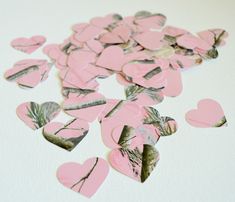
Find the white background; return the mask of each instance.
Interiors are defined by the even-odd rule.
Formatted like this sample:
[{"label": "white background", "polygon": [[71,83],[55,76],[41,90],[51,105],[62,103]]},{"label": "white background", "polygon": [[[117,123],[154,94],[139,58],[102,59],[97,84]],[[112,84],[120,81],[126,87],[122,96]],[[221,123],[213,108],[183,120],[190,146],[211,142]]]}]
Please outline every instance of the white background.
[{"label": "white background", "polygon": [[[0,72],[1,76],[0,83],[0,137],[0,202],[75,202],[79,201],[102,202],[200,202],[235,202],[235,98],[234,94],[235,82],[235,32],[234,19],[235,5],[233,0],[224,0],[220,1],[210,0],[197,1],[181,0],[122,0],[84,0],[0,0]],[[48,80],[32,90],[23,90],[14,84],[3,80],[3,73],[17,61],[26,58],[46,58],[40,50],[29,56],[13,49],[9,45],[10,41],[17,37],[29,37],[35,34],[41,34],[47,37],[49,43],[60,43],[71,33],[70,26],[78,22],[87,22],[90,18],[116,12],[125,15],[133,15],[136,11],[144,9],[165,14],[168,18],[167,24],[177,26],[195,32],[207,29],[220,27],[226,29],[230,35],[227,41],[227,45],[219,49],[219,58],[205,63],[182,73],[184,87],[183,92],[179,97],[165,99],[163,103],[157,106],[162,115],[172,116],[178,121],[179,129],[176,135],[161,139],[157,146],[161,156],[158,166],[144,184],[139,183],[111,169],[108,177],[96,194],[90,200],[62,186],[57,180],[55,175],[57,167],[68,161],[82,162],[88,158],[98,156],[106,158],[109,150],[102,142],[99,125],[97,122],[92,124],[89,134],[78,147],[71,152],[63,150],[46,141],[41,134],[40,130],[34,132],[18,119],[15,113],[16,107],[23,102],[30,101],[35,101],[39,103],[46,101],[55,101],[61,103],[62,99],[56,69],[53,69]],[[185,113],[190,109],[195,108],[198,101],[204,98],[211,98],[220,102],[225,112],[229,126],[225,128],[207,129],[194,128],[187,124],[184,118]],[[114,77],[101,82],[100,91],[110,98],[123,98],[123,88],[115,82]],[[69,118],[61,114],[56,120],[66,120]]]}]

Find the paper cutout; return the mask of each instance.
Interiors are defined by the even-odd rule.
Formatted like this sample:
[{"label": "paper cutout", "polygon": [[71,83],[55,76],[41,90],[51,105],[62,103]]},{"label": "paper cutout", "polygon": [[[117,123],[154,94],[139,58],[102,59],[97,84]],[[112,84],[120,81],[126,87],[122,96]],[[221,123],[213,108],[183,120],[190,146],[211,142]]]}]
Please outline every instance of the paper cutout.
[{"label": "paper cutout", "polygon": [[162,40],[164,36],[162,33],[154,31],[148,31],[136,36],[135,37],[134,39],[141,45],[145,48],[151,50],[156,50],[160,49],[163,45]]},{"label": "paper cutout", "polygon": [[48,77],[49,72],[51,68],[51,66],[46,60],[28,59],[26,60],[22,60],[14,64],[12,68],[5,72],[5,78],[9,81],[15,81],[20,87],[25,88],[33,88],[41,82],[46,80]]},{"label": "paper cutout", "polygon": [[145,88],[139,85],[129,85],[129,86],[125,88],[125,92],[126,96],[127,99],[132,101],[139,105],[146,106],[150,106],[158,104],[162,102],[164,98],[164,96],[162,90],[163,89]]},{"label": "paper cutout", "polygon": [[105,106],[106,102],[106,99],[101,94],[97,93],[92,93],[87,95],[78,97],[69,98],[64,102],[63,107],[64,111],[70,115],[87,121],[91,122],[95,120],[101,112]]},{"label": "paper cutout", "polygon": [[16,112],[19,118],[27,125],[34,130],[35,130],[42,127],[48,123],[58,115],[61,109],[59,105],[57,103],[53,102],[46,102],[40,105],[34,102],[27,102],[22,104],[17,107]]},{"label": "paper cutout", "polygon": [[119,147],[130,147],[134,145],[148,144],[154,146],[158,141],[160,137],[156,130],[156,128],[152,125],[143,124],[139,126],[138,126],[135,128],[132,127],[127,125],[121,125],[113,129],[112,133],[112,137],[117,144],[121,146]]},{"label": "paper cutout", "polygon": [[138,181],[143,183],[149,176],[154,169],[159,159],[159,154],[158,152],[153,146],[145,144],[146,145],[140,145],[133,148],[123,148],[112,150],[110,154],[109,155],[109,161],[111,164],[113,168],[114,168],[125,175],[126,175]]},{"label": "paper cutout", "polygon": [[194,110],[190,110],[190,111],[186,113],[185,117],[187,122],[191,125],[195,127],[207,128],[212,127],[218,127],[227,126],[227,121],[222,108],[219,103],[214,100],[210,99],[204,99],[200,101],[199,101],[197,106],[198,108]]},{"label": "paper cutout", "polygon": [[113,70],[118,71],[120,71],[124,62],[124,55],[123,51],[120,47],[116,46],[111,46],[107,48],[101,53],[101,55],[98,60],[97,59],[96,65]]},{"label": "paper cutout", "polygon": [[[51,102],[40,105],[32,102],[22,104],[17,109],[18,116],[29,126],[34,129],[44,126],[43,135],[48,141],[69,151],[73,150],[87,134],[89,127],[88,123],[94,121],[97,117],[101,127],[103,143],[112,150],[109,157],[110,162],[115,169],[141,182],[146,180],[156,165],[159,155],[154,146],[164,136],[169,136],[175,133],[178,127],[176,122],[173,118],[161,115],[153,106],[161,103],[166,96],[174,97],[179,95],[183,88],[181,77],[181,69],[195,66],[200,64],[205,60],[218,58],[217,47],[224,45],[228,33],[222,29],[210,29],[199,32],[195,35],[184,29],[171,26],[164,27],[167,18],[162,14],[145,11],[139,11],[135,15],[124,17],[116,13],[101,17],[92,18],[89,23],[83,23],[75,24],[72,28],[73,33],[60,44],[50,44],[44,47],[43,52],[47,55],[58,70],[61,83],[64,100],[62,107],[67,114],[76,118],[65,124],[57,122],[49,123],[59,112],[60,108],[58,104]],[[99,158],[91,158],[83,166],[73,163],[68,163],[61,166],[57,174],[59,181],[66,186],[89,197],[95,192],[106,176],[108,171],[107,163]],[[22,87],[32,88],[46,79],[50,70],[50,64],[44,60],[29,59],[17,62],[13,68],[5,73],[6,80],[15,81]],[[220,106],[209,100],[200,102],[199,109],[188,112],[186,118],[189,123],[197,127],[218,127],[226,124],[226,119]],[[125,100],[109,99],[98,93],[99,87],[99,79],[107,78],[115,73],[117,82],[123,85],[126,98]],[[19,39],[12,42],[17,49],[30,53],[39,47],[31,46],[34,37],[27,39]],[[90,177],[97,165],[101,166],[87,185],[86,176]],[[40,42],[36,46],[41,45],[45,42]]]},{"label": "paper cutout", "polygon": [[53,122],[46,125],[43,129],[43,136],[50,142],[60,147],[69,151],[73,150],[83,139],[86,135],[88,133],[89,127],[88,123],[85,121],[77,119],[74,119],[65,124],[57,122]]},{"label": "paper cutout", "polygon": [[144,107],[143,109],[142,107],[143,119],[143,124],[148,124],[154,126],[157,131],[157,134],[160,136],[169,136],[175,133],[176,132],[178,127],[176,122],[173,118],[165,116],[160,116],[159,112],[154,108],[152,107]]},{"label": "paper cutout", "polygon": [[11,46],[15,49],[21,51],[25,53],[30,54],[36,50],[40,47],[46,42],[46,38],[43,36],[33,36],[30,38],[22,38],[24,37],[14,39],[11,43]]},{"label": "paper cutout", "polygon": [[83,165],[74,162],[66,163],[60,166],[57,171],[57,177],[60,183],[64,185],[66,187],[85,196],[90,198],[93,194],[94,195],[97,190],[101,185],[107,176],[109,171],[109,167],[107,162],[104,159],[96,157],[97,158],[91,158],[85,161]]},{"label": "paper cutout", "polygon": [[136,127],[141,124],[141,118],[142,116],[140,108],[141,107],[136,104],[131,102],[121,100],[117,101],[109,100],[111,101],[107,101],[108,109],[104,109],[105,113],[104,113],[102,118],[100,118],[100,119],[102,138],[105,145],[110,148],[118,148],[119,146],[114,140],[112,136],[112,133],[113,129],[121,125],[128,125],[134,127]]}]

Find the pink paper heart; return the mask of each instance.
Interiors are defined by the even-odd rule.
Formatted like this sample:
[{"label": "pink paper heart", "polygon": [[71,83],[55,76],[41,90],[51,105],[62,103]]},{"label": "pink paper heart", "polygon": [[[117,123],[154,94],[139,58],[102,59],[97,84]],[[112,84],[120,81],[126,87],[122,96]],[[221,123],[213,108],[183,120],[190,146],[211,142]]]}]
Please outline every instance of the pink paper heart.
[{"label": "pink paper heart", "polygon": [[124,54],[122,49],[120,47],[116,46],[109,46],[108,48],[104,49],[97,61],[96,64],[96,65],[109,69],[116,71],[121,71],[123,64],[125,60]]},{"label": "pink paper heart", "polygon": [[139,145],[132,149],[126,148],[113,149],[109,155],[109,161],[113,168],[127,176],[131,177],[133,179],[143,183],[149,176],[154,169],[159,159],[159,153],[153,146],[145,144],[143,145]]},{"label": "pink paper heart", "polygon": [[97,36],[103,32],[103,29],[96,26],[90,25],[89,25],[85,27],[84,28],[80,33],[76,33],[75,35],[75,39],[81,42],[85,42],[90,40]]},{"label": "pink paper heart", "polygon": [[27,88],[32,88],[39,84],[41,82],[47,79],[48,77],[49,72],[51,68],[51,65],[45,60],[29,59],[25,59],[27,60],[22,60],[14,64],[12,68],[5,72],[5,76],[6,80],[11,81],[16,81],[17,84],[22,87]]},{"label": "pink paper heart", "polygon": [[141,12],[137,12],[135,16],[135,19],[134,23],[138,25],[139,29],[145,30],[158,29],[159,29],[164,26],[164,25],[166,21],[166,16],[165,16],[162,14],[156,13],[158,14],[152,14],[148,12],[143,11],[145,12],[139,11]]},{"label": "pink paper heart", "polygon": [[125,125],[125,124],[130,126],[135,127],[141,124],[141,113],[140,106],[134,103],[128,101],[120,100],[108,100],[106,107],[104,110],[106,112],[103,112],[99,118],[101,126],[102,138],[105,145],[110,148],[118,148],[119,146],[114,140],[112,136],[112,133],[113,129],[120,125]]},{"label": "pink paper heart", "polygon": [[123,69],[123,73],[124,73],[129,77],[130,81],[146,88],[152,88],[150,87],[157,89],[164,87],[166,84],[165,72],[161,70],[161,63],[157,62],[159,63],[147,64],[149,63],[131,63],[124,65]]},{"label": "pink paper heart", "polygon": [[90,40],[86,42],[88,47],[93,51],[98,54],[102,52],[104,48],[101,42],[97,40],[93,39]]},{"label": "pink paper heart", "polygon": [[[98,83],[96,80],[84,81],[83,78],[79,77],[71,68],[67,68],[62,70],[61,69],[59,76],[60,74],[60,77],[65,83],[69,84],[74,87],[84,89],[93,89],[91,90],[97,89],[99,84]],[[92,77],[94,76],[92,74],[88,74]],[[87,76],[89,75],[84,75]]]},{"label": "pink paper heart", "polygon": [[167,83],[163,90],[162,91],[164,95],[174,97],[179,95],[182,91],[183,86],[182,83],[181,74],[181,70],[179,69],[174,69],[170,68],[166,70],[165,71],[165,75],[167,82]]},{"label": "pink paper heart", "polygon": [[126,86],[125,92],[127,99],[132,101],[141,106],[150,106],[158,104],[162,102],[164,98],[164,95],[161,89],[145,88],[141,86],[132,84],[127,87]]},{"label": "pink paper heart", "polygon": [[[77,97],[81,95],[86,95],[90,93],[94,93],[96,89],[96,86],[89,86],[92,88],[81,88],[78,86],[73,85],[65,81],[63,81],[62,84],[62,95],[67,98],[72,97]],[[92,83],[96,85],[96,83],[92,82]]]},{"label": "pink paper heart", "polygon": [[228,37],[228,33],[225,30],[221,29],[210,29],[208,30],[202,31],[198,33],[197,33],[199,37],[205,41],[212,46],[215,46],[216,47],[224,45],[225,43],[224,39]]},{"label": "pink paper heart", "polygon": [[220,104],[214,100],[210,99],[204,99],[198,102],[198,108],[194,110],[190,110],[190,111],[186,113],[185,117],[187,122],[191,125],[195,127],[207,128],[210,127],[216,127],[227,126],[227,121],[222,108]]},{"label": "pink paper heart", "polygon": [[61,109],[60,110],[60,105],[54,102],[46,102],[40,105],[34,102],[27,102],[22,104],[17,107],[16,112],[19,118],[27,125],[34,130],[35,130],[42,127],[48,123],[58,115]]},{"label": "pink paper heart", "polygon": [[212,47],[210,44],[203,40],[198,37],[194,36],[191,34],[185,34],[177,38],[177,42],[178,44],[179,45],[188,49],[193,49],[197,48],[205,50],[209,50],[213,48]]},{"label": "pink paper heart", "polygon": [[100,37],[100,42],[110,44],[108,43],[112,44],[123,43],[127,43],[130,38],[131,32],[131,31],[128,27],[123,25],[119,25],[119,26],[113,29],[112,32],[108,32],[104,34]]},{"label": "pink paper heart", "polygon": [[173,37],[177,37],[188,33],[188,31],[183,29],[171,26],[167,26],[163,28],[162,32],[166,35],[173,36]]},{"label": "pink paper heart", "polygon": [[95,120],[102,111],[104,109],[106,102],[106,100],[104,96],[98,93],[91,93],[84,96],[68,98],[68,99],[64,101],[63,107],[65,112],[72,116],[91,122]]},{"label": "pink paper heart", "polygon": [[11,42],[11,46],[15,49],[29,54],[33,52],[43,45],[46,41],[46,38],[43,36],[33,36],[30,38],[23,38],[23,37],[15,39]]},{"label": "pink paper heart", "polygon": [[149,32],[145,32],[138,35],[133,38],[142,46],[147,49],[152,50],[156,50],[160,49],[163,45],[162,41],[160,40],[162,40],[164,36],[165,35],[160,32],[159,32],[147,31]]},{"label": "pink paper heart", "polygon": [[64,185],[66,187],[85,196],[90,198],[93,194],[94,195],[103,182],[107,176],[109,171],[109,167],[107,162],[104,159],[96,157],[97,158],[91,158],[85,161],[83,165],[76,163],[72,162],[66,163],[62,165],[58,168],[56,176],[60,183]]},{"label": "pink paper heart", "polygon": [[160,136],[156,130],[156,128],[152,125],[145,124],[141,124],[135,128],[127,125],[120,125],[114,128],[112,132],[112,137],[116,143],[122,147],[134,148],[139,145],[147,144],[152,145],[154,146],[158,141],[160,137]]},{"label": "pink paper heart", "polygon": [[80,120],[76,118],[72,120],[65,124],[58,122],[53,122],[46,125],[43,129],[43,136],[50,142],[60,147],[69,151],[73,150],[83,139],[86,135],[88,133],[89,127],[88,123],[86,121]]},{"label": "pink paper heart", "polygon": [[121,16],[118,14],[110,14],[104,17],[96,17],[91,19],[90,22],[91,24],[101,28],[106,28],[114,23],[115,23],[121,20]]},{"label": "pink paper heart", "polygon": [[93,63],[95,62],[96,54],[90,51],[80,50],[75,50],[77,51],[73,51],[68,57],[68,66],[76,71],[76,70],[78,71],[86,67],[88,64]]},{"label": "pink paper heart", "polygon": [[155,127],[156,133],[160,136],[169,136],[173,134],[177,131],[178,126],[176,121],[172,118],[167,116],[160,116],[160,114],[155,108],[151,107],[143,107],[141,108],[142,118],[142,123],[145,124]]}]

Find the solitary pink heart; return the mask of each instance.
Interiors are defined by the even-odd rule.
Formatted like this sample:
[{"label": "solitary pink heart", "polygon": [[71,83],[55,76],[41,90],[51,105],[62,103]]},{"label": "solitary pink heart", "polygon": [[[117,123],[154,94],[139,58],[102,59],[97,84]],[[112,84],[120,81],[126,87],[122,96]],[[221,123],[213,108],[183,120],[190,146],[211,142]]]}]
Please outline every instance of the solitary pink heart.
[{"label": "solitary pink heart", "polygon": [[194,110],[189,110],[191,111],[187,112],[185,117],[187,122],[191,125],[195,127],[200,127],[204,128],[211,127],[216,127],[227,126],[227,121],[222,108],[219,103],[214,100],[210,99],[205,99],[198,102],[198,108]]},{"label": "solitary pink heart", "polygon": [[66,163],[60,166],[57,171],[57,178],[61,184],[62,184],[66,187],[87,197],[90,197],[95,194],[95,193],[101,185],[107,176],[109,171],[109,167],[107,162],[104,159],[96,157],[95,158],[91,158],[85,161],[86,162],[82,165],[77,163],[72,162]]},{"label": "solitary pink heart", "polygon": [[33,36],[30,38],[22,38],[24,37],[14,39],[11,43],[11,46],[15,49],[29,54],[33,52],[43,45],[46,41],[46,38],[43,36]]}]

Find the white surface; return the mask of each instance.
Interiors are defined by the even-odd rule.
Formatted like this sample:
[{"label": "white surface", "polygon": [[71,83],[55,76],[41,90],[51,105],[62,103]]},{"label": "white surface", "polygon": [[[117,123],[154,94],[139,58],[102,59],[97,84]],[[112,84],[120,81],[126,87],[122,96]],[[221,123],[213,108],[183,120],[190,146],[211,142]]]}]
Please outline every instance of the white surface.
[{"label": "white surface", "polygon": [[[1,95],[0,116],[1,122],[0,133],[1,137],[0,146],[0,202],[75,202],[79,201],[102,202],[196,202],[235,202],[235,98],[234,94],[235,82],[234,49],[235,39],[234,13],[235,5],[233,0],[216,1],[212,0],[195,1],[183,0],[174,1],[170,0],[130,0],[126,1],[116,0],[83,0],[0,0],[0,44],[1,72],[0,89]],[[70,153],[63,150],[47,142],[42,136],[40,130],[34,132],[26,126],[16,117],[15,109],[21,102],[32,101],[40,102],[53,100],[58,102],[62,101],[58,79],[56,77],[56,68],[52,71],[48,80],[34,89],[27,91],[18,88],[15,84],[5,81],[2,76],[5,70],[18,60],[28,58],[47,58],[39,51],[29,56],[23,53],[16,51],[9,46],[9,42],[13,39],[20,36],[28,37],[35,34],[41,34],[46,36],[49,43],[59,43],[71,33],[70,28],[74,23],[87,21],[94,16],[101,16],[113,12],[117,12],[124,15],[133,15],[136,11],[144,9],[165,14],[168,18],[167,24],[184,28],[190,31],[195,32],[210,28],[220,27],[226,29],[230,35],[226,46],[219,49],[220,55],[218,59],[211,61],[183,73],[184,91],[179,97],[165,99],[163,103],[157,106],[162,115],[168,115],[173,117],[178,121],[179,129],[176,135],[161,139],[157,146],[161,156],[158,166],[144,184],[138,183],[111,169],[108,177],[102,186],[92,198],[88,199],[62,186],[57,180],[55,174],[57,167],[63,163],[69,161],[82,162],[86,159],[97,155],[106,158],[109,149],[105,147],[101,140],[100,130],[98,122],[92,124],[89,134],[77,148]],[[226,114],[229,125],[227,128],[207,129],[193,128],[185,122],[184,116],[188,109],[194,108],[199,100],[207,97],[212,98],[220,102]],[[102,82],[101,91],[108,97],[123,97],[122,88],[112,78]],[[57,120],[66,120],[65,116],[61,115]]]}]

